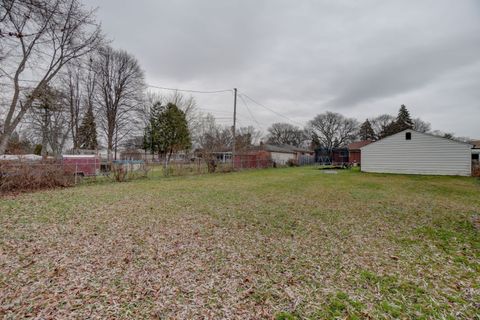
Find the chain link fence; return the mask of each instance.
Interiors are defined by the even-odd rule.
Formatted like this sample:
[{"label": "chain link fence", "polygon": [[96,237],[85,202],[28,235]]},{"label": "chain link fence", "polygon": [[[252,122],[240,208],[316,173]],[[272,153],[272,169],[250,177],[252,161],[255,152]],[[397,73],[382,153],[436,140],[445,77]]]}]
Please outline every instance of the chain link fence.
[{"label": "chain link fence", "polygon": [[225,162],[214,160],[198,159],[182,161],[170,161],[167,166],[162,160],[146,162],[142,160],[114,160],[109,163],[103,162],[96,158],[78,160],[74,161],[67,158],[60,160],[27,161],[23,160],[15,161],[0,161],[0,192],[4,193],[73,186],[84,182],[113,181],[121,182],[141,178],[159,178],[164,177],[198,175],[216,173],[225,173],[235,171],[262,169],[287,166],[308,165],[312,163],[304,159],[299,161],[277,161],[266,159],[240,157],[234,160]]}]

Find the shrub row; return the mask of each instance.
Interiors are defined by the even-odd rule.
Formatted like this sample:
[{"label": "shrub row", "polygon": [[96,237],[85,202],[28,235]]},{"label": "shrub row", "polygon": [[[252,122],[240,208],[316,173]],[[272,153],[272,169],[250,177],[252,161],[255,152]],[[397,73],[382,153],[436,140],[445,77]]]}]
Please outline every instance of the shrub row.
[{"label": "shrub row", "polygon": [[17,162],[0,162],[0,192],[4,193],[9,192],[31,191],[34,190],[61,187],[65,187],[73,185],[75,181],[74,175],[67,171],[62,164],[54,161],[46,161],[41,163]]}]

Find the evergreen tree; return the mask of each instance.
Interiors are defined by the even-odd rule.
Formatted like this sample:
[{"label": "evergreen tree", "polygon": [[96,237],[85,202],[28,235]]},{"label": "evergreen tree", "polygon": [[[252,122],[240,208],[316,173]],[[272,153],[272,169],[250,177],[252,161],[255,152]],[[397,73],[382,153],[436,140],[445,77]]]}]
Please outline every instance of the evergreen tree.
[{"label": "evergreen tree", "polygon": [[168,159],[172,153],[190,147],[191,143],[190,135],[186,118],[185,113],[176,106],[175,104],[169,103],[163,111],[159,114],[158,121],[157,143],[159,151],[167,155]]},{"label": "evergreen tree", "polygon": [[413,129],[413,122],[410,116],[410,114],[405,105],[401,105],[398,114],[396,121],[396,132],[400,132],[407,129]]},{"label": "evergreen tree", "polygon": [[167,167],[171,156],[174,152],[187,149],[191,146],[191,138],[185,113],[174,104],[170,103],[165,107],[157,103],[151,109],[149,123],[145,129],[144,137],[143,141],[145,150],[149,150],[153,153],[157,153],[164,156],[164,166]]},{"label": "evergreen tree", "polygon": [[407,129],[413,129],[413,122],[411,118],[410,114],[405,105],[401,105],[396,119],[387,125],[381,133],[380,135],[382,139],[383,138],[397,133]]},{"label": "evergreen tree", "polygon": [[393,122],[388,123],[383,129],[380,134],[380,137],[378,138],[382,139],[386,137],[394,134],[399,132],[397,129],[397,125],[396,121],[391,121]]},{"label": "evergreen tree", "polygon": [[165,109],[160,102],[156,102],[152,107],[150,111],[149,120],[147,125],[144,131],[144,136],[143,140],[144,150],[149,150],[153,154],[157,154],[155,153],[161,154],[162,152],[159,148],[159,120],[161,116]]},{"label": "evergreen tree", "polygon": [[97,136],[95,119],[92,107],[90,106],[87,110],[85,115],[79,128],[79,145],[81,149],[94,150],[98,148]]},{"label": "evergreen tree", "polygon": [[373,129],[369,120],[367,118],[366,121],[361,125],[359,135],[361,140],[375,140],[375,133]]}]

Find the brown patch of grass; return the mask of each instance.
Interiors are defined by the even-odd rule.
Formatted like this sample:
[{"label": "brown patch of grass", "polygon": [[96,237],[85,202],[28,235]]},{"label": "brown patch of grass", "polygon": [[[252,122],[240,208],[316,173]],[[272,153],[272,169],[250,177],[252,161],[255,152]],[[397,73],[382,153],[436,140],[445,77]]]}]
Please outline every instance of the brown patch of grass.
[{"label": "brown patch of grass", "polygon": [[123,184],[96,185],[24,195],[17,198],[0,200],[0,221],[2,228],[0,239],[0,314],[6,318],[40,317],[115,318],[272,318],[285,319],[308,318],[473,318],[478,310],[479,292],[479,236],[471,222],[472,212],[480,212],[479,185],[467,178],[372,175],[346,171],[335,175],[326,175],[310,168],[289,168],[218,175],[136,181]]}]

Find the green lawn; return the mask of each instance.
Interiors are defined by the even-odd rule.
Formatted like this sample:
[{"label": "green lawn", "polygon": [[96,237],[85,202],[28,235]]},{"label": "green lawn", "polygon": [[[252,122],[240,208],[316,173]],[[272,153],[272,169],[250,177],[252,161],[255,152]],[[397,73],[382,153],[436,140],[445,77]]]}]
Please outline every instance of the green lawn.
[{"label": "green lawn", "polygon": [[200,318],[231,319],[271,318],[284,319],[308,318],[317,319],[382,319],[405,318],[428,319],[478,319],[480,303],[480,180],[474,178],[385,175],[346,171],[330,174],[309,167],[250,171],[246,172],[174,178],[160,178],[123,183],[108,183],[35,193],[0,199],[0,317],[15,319],[31,316],[41,318],[126,318],[196,319]]}]

